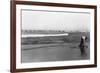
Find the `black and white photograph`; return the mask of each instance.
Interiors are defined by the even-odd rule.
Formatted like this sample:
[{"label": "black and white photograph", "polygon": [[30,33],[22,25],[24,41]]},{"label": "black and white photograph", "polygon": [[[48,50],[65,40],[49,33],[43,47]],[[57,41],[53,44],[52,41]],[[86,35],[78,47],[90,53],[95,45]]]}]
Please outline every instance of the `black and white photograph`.
[{"label": "black and white photograph", "polygon": [[85,60],[90,59],[90,13],[88,12],[83,12],[65,11],[54,11],[40,10],[36,10],[22,9],[21,12],[22,15],[21,16],[22,19],[21,20],[22,24],[21,25],[21,45],[21,61],[22,63],[33,62],[37,62],[60,61],[77,60]]},{"label": "black and white photograph", "polygon": [[65,69],[76,68],[81,68],[96,67],[97,62],[96,61],[96,34],[97,36],[96,30],[97,26],[96,25],[96,6],[88,5],[67,4],[57,3],[34,2],[19,1],[15,1],[17,2],[12,2],[11,23],[11,68],[12,72],[36,71],[49,70]]}]

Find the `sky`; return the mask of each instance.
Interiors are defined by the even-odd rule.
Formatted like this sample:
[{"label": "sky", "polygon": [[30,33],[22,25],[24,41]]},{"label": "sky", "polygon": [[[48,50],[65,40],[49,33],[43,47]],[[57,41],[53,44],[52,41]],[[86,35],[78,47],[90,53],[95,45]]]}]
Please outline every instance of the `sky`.
[{"label": "sky", "polygon": [[22,20],[22,29],[25,30],[63,30],[68,32],[71,31],[75,31],[86,32],[88,31],[89,33],[90,29],[90,13],[76,12],[69,12],[65,11],[67,12],[63,11],[59,12],[53,11],[47,11],[37,10],[39,11],[31,10],[22,10],[22,18],[21,16]]}]

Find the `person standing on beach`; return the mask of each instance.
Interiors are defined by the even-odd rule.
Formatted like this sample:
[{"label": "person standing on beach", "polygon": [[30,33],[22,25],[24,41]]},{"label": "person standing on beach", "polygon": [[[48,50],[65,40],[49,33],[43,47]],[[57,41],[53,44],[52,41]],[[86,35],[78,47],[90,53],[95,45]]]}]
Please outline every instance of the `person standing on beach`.
[{"label": "person standing on beach", "polygon": [[82,55],[86,55],[86,50],[87,46],[86,43],[87,37],[85,36],[81,36],[81,40],[79,46],[81,54]]}]

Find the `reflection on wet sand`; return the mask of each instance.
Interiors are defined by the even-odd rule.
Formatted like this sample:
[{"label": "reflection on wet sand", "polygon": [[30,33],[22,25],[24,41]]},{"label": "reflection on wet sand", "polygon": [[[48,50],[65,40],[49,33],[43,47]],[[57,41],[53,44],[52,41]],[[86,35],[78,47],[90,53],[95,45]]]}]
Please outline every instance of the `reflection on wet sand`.
[{"label": "reflection on wet sand", "polygon": [[81,53],[79,47],[78,48],[79,43],[65,43],[61,44],[51,44],[47,45],[45,44],[41,46],[42,45],[38,45],[38,47],[34,45],[26,45],[28,46],[22,45],[22,63],[33,62],[41,62],[56,61],[61,61],[76,60],[85,60],[90,58],[89,47],[89,43],[86,44],[88,44],[88,48],[84,49],[86,50],[87,55],[81,56]]}]

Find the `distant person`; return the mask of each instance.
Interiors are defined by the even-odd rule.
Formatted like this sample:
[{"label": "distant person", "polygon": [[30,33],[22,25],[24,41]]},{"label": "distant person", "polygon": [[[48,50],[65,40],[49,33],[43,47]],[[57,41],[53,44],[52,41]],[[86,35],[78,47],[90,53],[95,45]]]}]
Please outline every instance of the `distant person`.
[{"label": "distant person", "polygon": [[82,55],[86,55],[86,50],[87,46],[86,43],[87,37],[85,36],[81,36],[81,40],[79,46],[81,54]]}]

